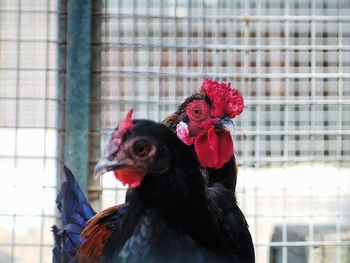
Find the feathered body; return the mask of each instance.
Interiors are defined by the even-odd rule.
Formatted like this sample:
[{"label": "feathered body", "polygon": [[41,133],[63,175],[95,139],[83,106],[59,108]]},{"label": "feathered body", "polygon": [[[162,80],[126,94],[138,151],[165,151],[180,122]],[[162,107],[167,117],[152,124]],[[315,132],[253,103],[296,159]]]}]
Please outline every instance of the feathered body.
[{"label": "feathered body", "polygon": [[120,227],[121,221],[125,214],[128,206],[128,204],[119,205],[113,206],[102,211],[90,219],[88,226],[82,231],[81,236],[86,240],[81,246],[78,251],[78,254],[75,261],[84,262],[99,262],[103,255],[106,244],[115,230]]},{"label": "feathered body", "polygon": [[[144,120],[140,120],[133,123],[133,128],[123,134],[123,139],[113,152],[108,155],[118,160],[118,164],[102,162],[104,167],[115,172],[117,178],[123,182],[127,181],[129,172],[133,176],[137,173],[142,174],[140,181],[134,189],[129,201],[125,214],[121,220],[111,219],[115,214],[96,215],[89,224],[88,228],[107,226],[106,221],[117,223],[108,227],[112,231],[106,243],[102,253],[100,262],[237,262],[233,251],[222,237],[218,229],[211,210],[212,206],[207,194],[205,182],[202,176],[195,156],[191,150],[178,139],[176,135],[163,125]],[[139,149],[139,142],[147,140],[148,153],[140,159],[139,152],[143,153],[145,148]],[[141,167],[145,167],[145,171],[141,171]],[[80,258],[87,262],[86,258]]]}]

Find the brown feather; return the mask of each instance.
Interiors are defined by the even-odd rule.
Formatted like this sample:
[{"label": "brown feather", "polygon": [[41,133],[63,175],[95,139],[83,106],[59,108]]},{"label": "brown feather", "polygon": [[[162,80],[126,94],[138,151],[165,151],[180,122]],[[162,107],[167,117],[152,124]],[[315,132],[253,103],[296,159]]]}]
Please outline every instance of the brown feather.
[{"label": "brown feather", "polygon": [[106,223],[102,223],[104,224],[96,225],[92,226],[90,230],[93,235],[93,238],[90,238],[86,240],[80,248],[78,252],[79,263],[80,262],[88,262],[86,263],[94,262],[98,262],[102,255],[103,254],[104,246],[111,234],[111,232],[109,228],[108,230]]},{"label": "brown feather", "polygon": [[162,122],[162,123],[171,129],[174,130],[176,129],[176,126],[179,122],[179,117],[180,113],[178,112],[176,112],[172,114],[165,118]]},{"label": "brown feather", "polygon": [[110,228],[107,226],[108,222],[102,220],[115,212],[116,212],[125,205],[123,204],[121,205],[116,205],[108,208],[98,213],[93,217],[89,220],[86,227],[81,234],[81,238],[86,238],[86,240],[80,248],[79,247],[78,256],[79,262],[90,263],[99,261],[104,251],[104,247],[110,236],[112,232]]}]

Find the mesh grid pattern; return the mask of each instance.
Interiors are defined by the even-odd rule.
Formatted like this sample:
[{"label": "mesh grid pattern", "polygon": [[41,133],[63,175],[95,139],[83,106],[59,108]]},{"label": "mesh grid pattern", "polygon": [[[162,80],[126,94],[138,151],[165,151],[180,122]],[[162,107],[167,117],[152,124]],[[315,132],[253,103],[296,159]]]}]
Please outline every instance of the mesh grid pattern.
[{"label": "mesh grid pattern", "polygon": [[[91,167],[95,164],[117,121],[133,106],[136,116],[161,120],[173,111],[188,96],[199,89],[204,76],[230,82],[242,91],[247,106],[243,114],[235,119],[235,127],[232,131],[240,170],[238,181],[237,197],[249,223],[256,249],[257,262],[348,262],[350,257],[350,180],[349,176],[350,142],[350,7],[349,1],[301,0],[218,1],[196,0],[192,1],[176,0],[100,0],[94,2],[93,18],[94,22],[91,114]],[[0,3],[0,160],[4,178],[0,185],[0,262],[50,262],[52,239],[49,228],[55,221],[56,170],[59,157],[56,142],[60,129],[56,117],[61,98],[57,91],[58,1],[23,0],[5,0]],[[125,189],[108,174],[101,183],[103,191],[98,206],[102,208],[124,201]],[[96,193],[100,188],[91,187]]]},{"label": "mesh grid pattern", "polygon": [[[238,200],[247,218],[255,242],[257,262],[347,262],[350,254],[349,210],[350,192],[349,186],[350,126],[350,5],[347,1],[310,1],[286,0],[234,1],[176,0],[170,1],[148,0],[121,1],[105,0],[93,12],[96,29],[93,50],[99,59],[93,68],[92,77],[95,88],[101,87],[101,94],[93,99],[92,104],[102,111],[93,130],[95,145],[101,144],[101,151],[117,123],[132,106],[135,110],[135,116],[159,121],[174,111],[185,98],[198,90],[204,78],[208,77],[223,81],[229,81],[243,93],[247,105],[243,114],[235,119],[233,134],[236,154],[240,167],[238,182]],[[102,194],[100,208],[124,201],[124,188],[116,182],[111,174],[102,179]],[[92,158],[92,167],[100,155],[96,151]]]},{"label": "mesh grid pattern", "polygon": [[[350,151],[349,136],[350,117],[347,113],[350,103],[350,92],[348,88],[350,74],[349,17],[342,15],[350,6],[340,2],[317,4],[308,13],[304,9],[304,4],[297,2],[260,1],[259,5],[242,2],[219,1],[215,4],[199,1],[171,1],[166,3],[150,1],[135,2],[111,1],[105,4],[101,14],[96,14],[102,21],[102,40],[94,43],[102,53],[102,71],[99,64],[95,71],[102,80],[102,94],[103,128],[110,132],[119,116],[109,115],[111,107],[121,114],[125,105],[135,107],[138,115],[160,120],[168,114],[191,93],[198,90],[204,77],[210,77],[225,81],[229,81],[243,92],[247,106],[244,115],[236,120],[237,154],[244,155],[242,148],[246,139],[251,147],[247,152],[250,157],[243,156],[240,161],[247,165],[269,165],[273,162],[281,163],[286,158],[298,161],[348,161]],[[313,146],[300,149],[294,146],[307,139]],[[273,140],[274,148],[268,147]]]},{"label": "mesh grid pattern", "polygon": [[9,0],[0,2],[0,150],[0,164],[2,171],[0,187],[0,262],[51,262],[52,235],[49,230],[51,225],[55,222],[55,209],[57,153],[56,146],[58,130],[56,118],[57,114],[58,100],[56,81],[58,69],[56,65],[57,33],[57,1],[31,1]]}]

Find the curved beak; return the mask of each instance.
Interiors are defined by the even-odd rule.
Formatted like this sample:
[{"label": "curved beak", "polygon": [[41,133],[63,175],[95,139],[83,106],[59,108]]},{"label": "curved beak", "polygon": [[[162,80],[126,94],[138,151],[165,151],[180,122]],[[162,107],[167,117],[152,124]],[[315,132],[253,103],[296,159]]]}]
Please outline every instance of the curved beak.
[{"label": "curved beak", "polygon": [[225,117],[223,118],[216,124],[215,125],[215,129],[219,131],[228,131],[228,128],[226,126],[232,125],[233,127],[233,121],[229,117]]},{"label": "curved beak", "polygon": [[111,161],[107,158],[105,157],[99,160],[99,161],[96,165],[94,171],[94,177],[97,178],[104,174],[105,173],[115,170],[123,168],[126,166],[125,164],[118,162],[114,160]]},{"label": "curved beak", "polygon": [[220,123],[223,125],[232,125],[233,126],[234,125],[232,119],[228,117],[225,117],[221,119]]},{"label": "curved beak", "polygon": [[140,185],[145,175],[145,171],[144,170],[129,164],[129,166],[124,160],[120,162],[113,159],[114,160],[110,160],[107,158],[102,158],[97,164],[94,171],[94,177],[97,178],[107,172],[112,171],[113,171],[114,175],[119,181],[123,183],[123,185],[129,185],[129,187],[134,188]]}]

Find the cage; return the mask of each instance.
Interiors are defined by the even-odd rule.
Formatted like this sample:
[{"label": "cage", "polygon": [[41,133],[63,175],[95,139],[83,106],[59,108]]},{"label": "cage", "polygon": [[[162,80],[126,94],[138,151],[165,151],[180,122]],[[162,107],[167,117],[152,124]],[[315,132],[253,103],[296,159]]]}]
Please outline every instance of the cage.
[{"label": "cage", "polygon": [[[320,0],[259,0],[255,1],[203,0],[117,0],[79,1],[4,0],[0,4],[0,144],[0,161],[3,172],[0,190],[0,262],[50,262],[53,243],[50,228],[59,218],[54,201],[62,180],[62,164],[66,163],[77,169],[77,162],[82,168],[77,175],[95,209],[99,210],[124,201],[125,188],[108,174],[97,183],[90,176],[113,129],[128,110],[134,108],[136,117],[160,121],[175,110],[184,99],[198,90],[205,77],[228,81],[242,92],[246,105],[243,113],[235,119],[232,131],[239,168],[237,198],[250,226],[258,263],[293,262],[350,262],[350,2],[343,0],[332,1]],[[87,23],[76,24],[76,13]],[[73,134],[75,128],[84,134]],[[68,152],[79,146],[80,151]]]}]

